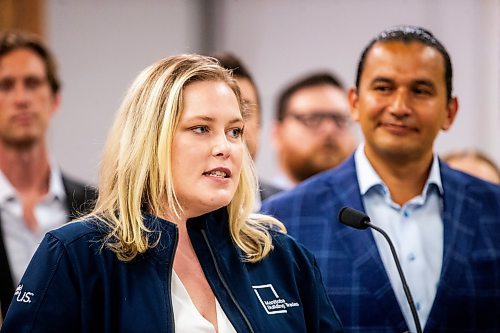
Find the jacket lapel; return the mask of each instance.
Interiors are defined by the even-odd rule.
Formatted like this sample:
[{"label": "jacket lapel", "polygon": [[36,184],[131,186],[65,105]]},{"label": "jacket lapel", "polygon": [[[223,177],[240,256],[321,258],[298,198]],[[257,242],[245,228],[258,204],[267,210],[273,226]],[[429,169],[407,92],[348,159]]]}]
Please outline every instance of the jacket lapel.
[{"label": "jacket lapel", "polygon": [[242,267],[240,252],[235,247],[229,235],[229,226],[227,208],[224,207],[216,211],[188,220],[188,232],[195,251],[207,279],[220,305],[229,318],[235,321],[235,327],[249,327],[246,325],[251,325],[254,332],[260,332],[264,330],[254,318],[247,308],[242,307],[238,300],[246,300],[247,304],[253,300],[254,304],[249,308],[256,308],[257,300],[255,296],[251,293],[251,289],[241,287],[241,281],[250,281],[247,272]]},{"label": "jacket lapel", "polygon": [[426,327],[430,330],[438,324],[438,320],[443,317],[442,312],[446,310],[448,300],[446,295],[450,289],[454,285],[453,281],[457,278],[461,276],[461,265],[457,265],[457,257],[465,258],[472,249],[473,243],[477,228],[477,223],[469,223],[466,221],[476,221],[477,217],[474,216],[480,209],[481,204],[467,195],[467,183],[457,174],[450,171],[449,167],[441,163],[440,166],[444,193],[443,204],[443,231],[444,235],[443,254],[443,261],[439,284],[436,295],[427,323]]},{"label": "jacket lapel", "polygon": [[5,317],[8,308],[11,302],[12,296],[14,293],[14,284],[7,254],[2,230],[1,211],[0,212],[0,298],[1,310],[2,317]]},{"label": "jacket lapel", "polygon": [[[354,268],[359,271],[362,278],[358,285],[361,293],[365,288],[377,301],[378,309],[372,309],[385,317],[399,330],[403,331],[408,329],[404,318],[381,259],[374,238],[370,229],[360,230],[344,226],[341,226],[336,232],[337,239],[339,239],[343,246],[350,254],[353,259]],[[354,158],[351,157],[348,161],[341,166],[332,181],[333,200],[341,200],[338,205],[348,206],[361,211],[365,211],[355,171],[355,167]],[[340,224],[337,217],[335,221]],[[346,191],[348,195],[346,198]]]}]

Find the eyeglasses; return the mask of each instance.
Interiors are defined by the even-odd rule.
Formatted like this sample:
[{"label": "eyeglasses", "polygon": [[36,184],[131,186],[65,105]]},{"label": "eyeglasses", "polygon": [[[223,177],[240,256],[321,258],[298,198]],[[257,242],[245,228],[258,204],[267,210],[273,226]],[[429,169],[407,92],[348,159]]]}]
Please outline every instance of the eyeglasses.
[{"label": "eyeglasses", "polygon": [[301,123],[306,127],[312,129],[316,129],[320,128],[323,123],[327,120],[334,122],[338,129],[345,129],[350,125],[351,121],[349,116],[344,114],[328,112],[315,112],[307,115],[303,114],[289,113],[285,117],[291,116],[292,117]]}]

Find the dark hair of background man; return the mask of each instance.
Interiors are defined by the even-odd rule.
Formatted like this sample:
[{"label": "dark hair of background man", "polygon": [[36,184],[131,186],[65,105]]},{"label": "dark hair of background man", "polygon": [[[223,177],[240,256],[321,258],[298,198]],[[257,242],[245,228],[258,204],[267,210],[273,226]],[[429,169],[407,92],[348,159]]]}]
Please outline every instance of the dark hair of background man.
[{"label": "dark hair of background man", "polygon": [[54,94],[58,93],[61,87],[60,79],[59,79],[56,62],[54,58],[46,46],[37,36],[27,33],[8,32],[0,36],[0,57],[14,50],[24,48],[28,49],[36,53],[41,59],[43,61],[46,68],[47,78],[49,82],[51,89]]},{"label": "dark hair of background man", "polygon": [[452,66],[450,56],[441,42],[429,31],[420,27],[412,26],[397,26],[384,31],[374,38],[364,49],[360,58],[358,65],[355,84],[357,89],[359,90],[361,77],[364,68],[366,56],[376,42],[390,42],[394,41],[406,43],[418,42],[436,49],[444,58],[445,78],[447,93],[447,98],[449,102],[452,97]]},{"label": "dark hair of background man", "polygon": [[330,85],[338,88],[344,91],[344,86],[339,78],[330,73],[324,72],[319,72],[307,76],[300,79],[296,81],[284,89],[279,96],[278,101],[277,107],[277,111],[275,115],[277,121],[281,121],[285,118],[289,100],[297,91],[307,88],[325,85]]},{"label": "dark hair of background man", "polygon": [[229,52],[222,52],[220,53],[216,53],[211,56],[217,59],[221,66],[231,71],[234,77],[238,78],[247,79],[251,84],[253,86],[257,96],[258,107],[257,108],[260,117],[260,106],[261,102],[259,93],[253,77],[247,68],[239,58],[233,54]]}]

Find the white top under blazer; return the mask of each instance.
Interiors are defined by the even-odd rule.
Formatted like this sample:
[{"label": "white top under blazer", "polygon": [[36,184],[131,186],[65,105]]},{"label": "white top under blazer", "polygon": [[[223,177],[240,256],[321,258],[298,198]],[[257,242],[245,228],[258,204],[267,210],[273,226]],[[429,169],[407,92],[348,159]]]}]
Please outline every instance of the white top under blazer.
[{"label": "white top under blazer", "polygon": [[[171,287],[172,297],[172,301],[174,316],[175,329],[176,333],[215,333],[216,331],[214,326],[200,314],[190,297],[182,282],[176,273],[172,270],[172,282]],[[216,298],[216,310],[218,329],[218,333],[237,333],[222,309]]]}]

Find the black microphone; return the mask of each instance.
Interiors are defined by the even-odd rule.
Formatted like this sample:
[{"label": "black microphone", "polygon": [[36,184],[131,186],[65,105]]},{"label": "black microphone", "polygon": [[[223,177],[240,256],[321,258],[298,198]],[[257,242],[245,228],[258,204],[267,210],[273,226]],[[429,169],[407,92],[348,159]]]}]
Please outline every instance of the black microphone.
[{"label": "black microphone", "polygon": [[377,231],[382,234],[389,244],[403,287],[416,327],[417,333],[422,333],[421,325],[417,313],[413,299],[402,270],[394,247],[392,242],[384,230],[370,223],[370,219],[369,216],[362,212],[349,207],[342,207],[338,214],[338,218],[342,224],[358,229],[365,229],[369,227]]}]

